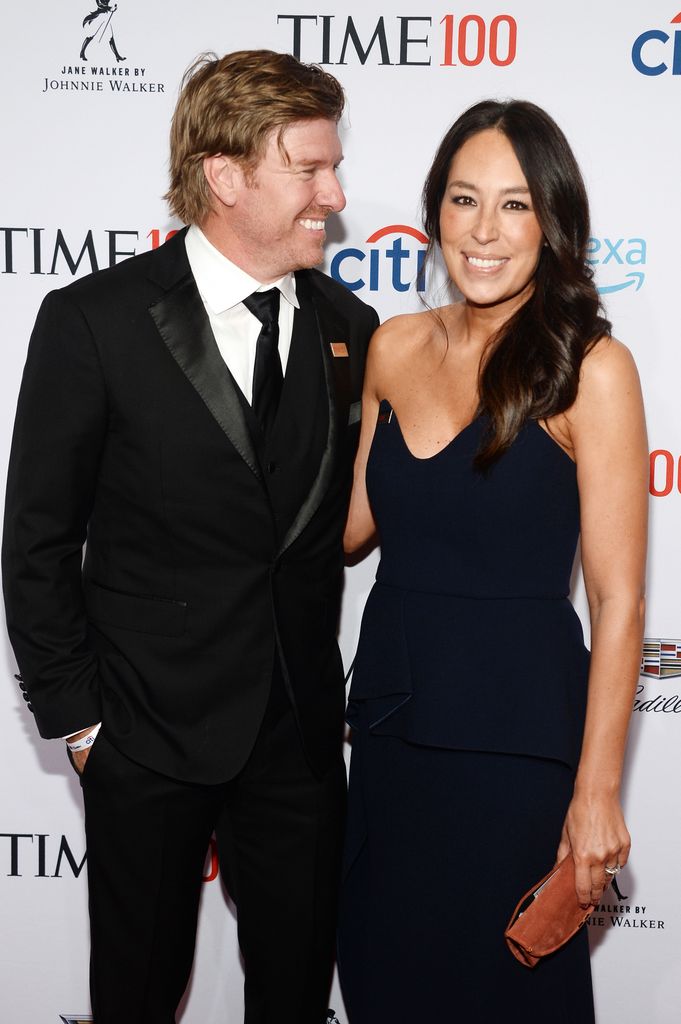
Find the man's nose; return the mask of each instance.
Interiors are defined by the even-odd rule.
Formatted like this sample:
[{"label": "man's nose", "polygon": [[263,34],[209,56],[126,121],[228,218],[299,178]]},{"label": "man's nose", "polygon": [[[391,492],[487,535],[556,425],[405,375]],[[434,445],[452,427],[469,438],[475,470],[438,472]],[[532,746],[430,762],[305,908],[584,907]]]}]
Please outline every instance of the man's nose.
[{"label": "man's nose", "polygon": [[346,204],[346,198],[339,181],[335,170],[330,170],[325,176],[324,180],[317,194],[316,198],[319,205],[327,207],[336,212],[341,212],[344,208]]}]

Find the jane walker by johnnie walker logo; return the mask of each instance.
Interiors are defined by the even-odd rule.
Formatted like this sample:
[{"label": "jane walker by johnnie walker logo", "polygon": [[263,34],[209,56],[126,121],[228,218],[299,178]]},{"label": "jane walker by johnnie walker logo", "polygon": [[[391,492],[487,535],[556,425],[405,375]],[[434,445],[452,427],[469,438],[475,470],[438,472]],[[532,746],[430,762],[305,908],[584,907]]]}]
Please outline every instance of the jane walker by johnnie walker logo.
[{"label": "jane walker by johnnie walker logo", "polygon": [[[128,53],[136,51],[133,23],[125,5],[119,10],[119,4],[110,0],[85,0],[90,10],[81,8],[72,36],[73,41],[70,54],[64,53],[57,72],[42,76],[41,93],[88,92],[93,94],[106,92],[144,94],[165,92],[165,82],[151,81],[146,67],[128,63]],[[62,8],[53,6],[54,17]]]},{"label": "jane walker by johnnie walker logo", "polygon": [[80,52],[80,61],[87,61],[86,51],[94,41],[96,45],[107,42],[117,62],[121,63],[127,59],[119,53],[116,45],[112,21],[118,9],[118,3],[111,5],[108,0],[96,0],[96,9],[87,15],[83,20],[83,27],[86,33]]},{"label": "jane walker by johnnie walker logo", "polygon": [[[637,905],[629,902],[630,897],[622,894],[613,876],[610,882],[617,901],[612,903],[604,902],[595,907],[593,912],[587,920],[587,925],[592,929],[618,928],[625,931],[632,930],[643,932],[659,931],[665,929],[665,919],[658,918],[652,909],[645,905]],[[612,898],[604,893],[603,900]]]}]

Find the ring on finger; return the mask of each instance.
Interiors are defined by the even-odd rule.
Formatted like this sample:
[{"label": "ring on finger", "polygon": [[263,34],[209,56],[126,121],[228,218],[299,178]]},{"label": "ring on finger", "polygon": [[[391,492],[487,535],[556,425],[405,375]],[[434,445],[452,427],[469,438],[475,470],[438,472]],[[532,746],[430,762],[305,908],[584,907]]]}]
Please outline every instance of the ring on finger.
[{"label": "ring on finger", "polygon": [[612,878],[620,872],[621,868],[620,864],[616,863],[615,867],[611,867],[605,866],[604,869],[605,873]]}]

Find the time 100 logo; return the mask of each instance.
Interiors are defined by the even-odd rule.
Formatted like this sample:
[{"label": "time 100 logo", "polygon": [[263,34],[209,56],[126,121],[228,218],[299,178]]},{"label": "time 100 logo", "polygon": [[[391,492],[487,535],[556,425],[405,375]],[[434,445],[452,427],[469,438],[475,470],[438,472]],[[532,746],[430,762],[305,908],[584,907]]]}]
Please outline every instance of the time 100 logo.
[{"label": "time 100 logo", "polygon": [[[435,63],[443,67],[475,67],[487,61],[498,67],[506,67],[516,61],[518,26],[514,17],[506,13],[486,18],[476,13],[460,16],[445,14],[437,23],[433,17],[425,15],[399,15],[394,18],[379,17],[371,20],[349,16],[345,17],[325,14],[277,14],[277,24],[291,33],[285,45],[295,57],[323,65],[372,64],[380,66],[430,66]],[[439,39],[431,38],[438,33]]]}]

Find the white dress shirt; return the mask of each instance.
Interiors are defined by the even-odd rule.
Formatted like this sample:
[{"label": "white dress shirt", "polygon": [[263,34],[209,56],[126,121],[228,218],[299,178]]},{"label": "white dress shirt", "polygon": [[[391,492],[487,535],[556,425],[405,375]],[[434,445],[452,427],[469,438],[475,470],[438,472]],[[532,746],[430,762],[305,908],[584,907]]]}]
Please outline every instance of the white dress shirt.
[{"label": "white dress shirt", "polygon": [[294,311],[299,305],[296,294],[295,276],[291,273],[270,284],[263,284],[252,277],[219,252],[208,240],[199,227],[192,225],[187,232],[185,242],[188,260],[221,355],[248,402],[252,402],[252,386],[257,340],[262,324],[242,303],[253,292],[276,288],[280,291],[279,332],[278,348],[283,372],[285,375],[291,340]]},{"label": "white dress shirt", "polygon": [[[294,274],[290,273],[270,284],[261,284],[223,255],[211,244],[199,227],[191,225],[185,238],[187,256],[220,353],[237,384],[250,404],[252,400],[252,386],[257,340],[262,324],[243,304],[243,300],[256,291],[266,291],[275,287],[280,291],[279,330],[278,348],[283,372],[285,375],[291,341],[294,311],[299,305]],[[92,733],[99,730],[99,724],[92,728]]]}]

